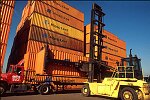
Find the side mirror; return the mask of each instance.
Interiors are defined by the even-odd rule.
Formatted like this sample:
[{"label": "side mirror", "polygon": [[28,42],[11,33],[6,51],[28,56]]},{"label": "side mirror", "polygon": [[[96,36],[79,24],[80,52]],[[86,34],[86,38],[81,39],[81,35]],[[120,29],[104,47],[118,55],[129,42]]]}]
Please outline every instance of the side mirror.
[{"label": "side mirror", "polygon": [[19,71],[18,73],[19,77],[21,75],[21,71]]}]

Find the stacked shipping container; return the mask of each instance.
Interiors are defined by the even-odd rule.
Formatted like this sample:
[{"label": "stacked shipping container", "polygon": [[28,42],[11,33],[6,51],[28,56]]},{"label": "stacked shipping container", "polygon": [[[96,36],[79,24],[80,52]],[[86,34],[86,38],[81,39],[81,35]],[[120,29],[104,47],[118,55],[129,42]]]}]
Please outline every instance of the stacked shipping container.
[{"label": "stacked shipping container", "polygon": [[0,54],[0,73],[3,65],[3,64],[6,51],[7,43],[10,30],[10,26],[11,26],[12,19],[14,8],[15,1],[13,0],[14,1],[2,0],[0,1],[1,5],[1,11],[0,11],[1,13],[0,18],[1,16],[0,20],[1,18],[0,23],[0,38],[1,36],[0,41],[0,51],[1,49]]},{"label": "stacked shipping container", "polygon": [[[41,80],[47,78],[44,76],[33,76],[38,73],[36,73],[36,63],[37,53],[46,45],[48,46],[50,55],[49,55],[51,59],[63,60],[66,61],[75,62],[84,61],[88,61],[88,58],[87,58],[83,56],[84,52],[84,15],[83,13],[68,5],[61,1],[28,1],[28,2],[24,9],[22,13],[22,18],[17,28],[13,46],[11,52],[9,59],[9,64],[16,64],[22,59],[26,60],[24,66],[26,71],[28,71],[27,80],[31,78],[34,78],[38,80]],[[58,80],[57,77],[60,80],[64,81],[68,80],[68,81],[76,83],[80,83],[86,81],[86,75],[85,73],[80,71],[73,65],[64,65],[60,63],[56,63],[51,61],[49,61],[49,66],[48,64],[46,73],[42,73],[43,75],[46,74],[53,75],[53,80]]]},{"label": "stacked shipping container", "polygon": [[[84,40],[84,14],[72,7],[68,5],[61,1],[28,1],[28,2],[24,9],[22,13],[22,18],[17,28],[13,46],[11,52],[8,63],[11,64],[17,64],[20,60],[24,59],[24,67],[27,73],[26,79],[29,80],[32,78],[38,80],[43,80],[47,77],[44,75],[52,75],[54,81],[70,82],[75,83],[81,83],[86,81],[87,79],[86,73],[79,70],[72,64],[62,63],[58,60],[65,61],[75,62],[84,61],[88,61],[88,54],[87,57],[84,57],[84,42],[86,42],[86,54],[89,53],[89,49],[90,35],[89,36],[90,29],[90,25],[86,25],[86,40]],[[105,31],[102,33],[108,37],[104,41],[104,45],[108,46],[107,49],[103,50],[103,54],[102,59],[108,62],[108,65],[115,67],[116,65],[116,61],[120,61],[121,57],[126,57],[126,45],[124,41],[117,39],[119,38],[109,32]],[[49,49],[49,55],[50,59],[48,65],[46,66],[46,70],[41,73],[37,73],[36,69],[41,70],[37,66],[37,59],[38,55],[37,55],[44,46],[47,46]],[[57,62],[52,60],[57,59]],[[40,75],[34,75],[36,74],[42,74]],[[71,88],[70,86],[66,88]]]},{"label": "stacked shipping container", "polygon": [[[122,39],[121,41],[118,37],[111,33],[105,30],[103,30],[103,34],[106,36],[103,40],[103,45],[107,47],[108,48],[104,48],[102,51],[102,60],[107,62],[108,64],[108,66],[116,67],[117,65],[116,61],[117,62],[120,62],[121,60],[121,58],[126,58],[126,44]],[[89,50],[90,46],[89,48],[90,38],[90,24],[88,24],[85,29],[86,29],[86,41],[85,39],[86,43],[86,55],[88,58],[89,54]],[[95,29],[96,31],[96,28]]]}]

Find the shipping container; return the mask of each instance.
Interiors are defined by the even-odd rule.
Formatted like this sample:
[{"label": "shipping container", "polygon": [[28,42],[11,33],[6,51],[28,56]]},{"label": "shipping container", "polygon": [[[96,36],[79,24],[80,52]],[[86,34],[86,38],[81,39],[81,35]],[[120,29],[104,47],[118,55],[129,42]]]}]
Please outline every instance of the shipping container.
[{"label": "shipping container", "polygon": [[[88,61],[88,58],[83,56],[83,52],[76,51],[69,49],[63,48],[61,47],[48,44],[48,46],[50,50],[50,56],[52,59],[65,60],[70,60],[72,62],[78,62],[79,60],[84,61]],[[45,45],[47,45],[46,43],[42,43],[37,41],[29,40],[28,43],[27,47],[27,51],[26,52],[34,53],[38,53]]]},{"label": "shipping container", "polygon": [[[24,59],[24,63],[25,61],[24,66],[26,73],[27,71],[26,76],[26,81],[28,80],[35,79],[33,80],[43,81],[45,80],[47,76],[51,75],[54,82],[55,81],[56,81],[68,83],[82,83],[86,81],[87,81],[87,80],[86,76],[87,77],[86,73],[81,71],[76,67],[74,66],[76,65],[72,65],[68,63],[69,64],[65,63],[61,63],[58,61],[56,61],[50,60],[48,64],[45,68],[46,69],[40,69],[42,68],[38,66],[37,61],[40,60],[40,59],[37,60],[37,53],[27,53],[26,55],[25,53]],[[39,70],[41,70],[40,74],[39,71]],[[42,75],[40,75],[41,73],[42,71]],[[42,58],[41,60],[43,60]]]},{"label": "shipping container", "polygon": [[24,65],[24,69],[27,70],[35,70],[35,66],[36,58],[36,53],[27,53],[25,54],[24,55],[24,61],[25,59]]},{"label": "shipping container", "polygon": [[[102,52],[102,60],[107,62],[108,65],[114,67],[118,66],[117,65],[116,63],[117,61],[120,62],[122,58],[126,58],[126,43],[122,40],[121,40],[116,36],[112,33],[106,30],[103,30],[102,32],[104,36],[105,34],[105,38],[103,38],[103,45],[107,47],[103,49]],[[90,43],[90,25],[89,23],[86,27],[85,25],[86,33],[84,33],[86,37],[85,39],[86,47],[86,57],[89,57]],[[97,27],[95,27],[95,31],[97,31],[97,29],[96,29]],[[98,37],[94,37],[97,39],[98,41]],[[97,48],[95,48],[95,51],[97,51]],[[96,53],[95,55],[97,55]],[[97,41],[96,42],[97,44]]]},{"label": "shipping container", "polygon": [[0,50],[1,58],[0,65],[3,66],[5,54],[7,45],[3,43],[1,45],[1,52]]},{"label": "shipping container", "polygon": [[[0,22],[1,20],[0,29],[1,34],[0,35],[1,49],[1,54],[0,55],[1,61],[0,65],[3,66],[4,59],[6,51],[7,43],[10,30],[10,27],[12,19],[13,14],[14,6],[15,1],[11,1],[5,0],[1,1],[2,2],[1,9],[1,13],[0,11],[1,15],[1,19]],[[1,66],[0,69],[2,69]]]},{"label": "shipping container", "polygon": [[[87,80],[87,78],[85,77],[69,76],[63,75],[51,75],[52,76],[52,80],[57,82],[66,83],[66,85],[64,87],[65,90],[70,90],[81,89],[82,85],[67,85],[67,82],[69,84],[73,83],[71,84],[76,84],[86,82]],[[50,76],[50,75],[44,74],[46,75],[37,75],[36,76],[35,71],[28,70],[27,72],[26,70],[26,74],[25,81],[26,83],[35,84],[37,83],[33,81],[31,81],[29,80],[41,81],[41,82],[46,80],[46,78]],[[58,90],[62,90],[62,88],[60,89],[59,87]],[[59,86],[62,86],[60,83]]]},{"label": "shipping container", "polygon": [[[77,29],[83,32],[84,24],[84,22],[75,18],[76,17],[72,17],[72,16],[67,14],[63,12],[59,9],[53,7],[45,3],[40,1],[32,2],[32,3],[29,1],[23,10],[22,15],[21,21],[20,22],[17,28],[16,32],[18,32],[18,31],[23,25],[23,24],[28,18],[32,13],[37,12],[43,15],[53,19],[60,22],[72,27]],[[79,15],[78,18],[80,19],[82,18],[79,18]],[[51,2],[53,2],[52,0]]]},{"label": "shipping container", "polygon": [[10,30],[10,25],[9,25],[2,23],[1,24],[1,29],[2,29],[1,33],[2,31],[1,36],[1,42],[7,44],[9,34]]},{"label": "shipping container", "polygon": [[[65,24],[68,24],[66,25],[71,26],[79,30],[83,31],[84,25],[83,21],[81,21],[65,13],[64,13],[61,11],[51,6],[40,1],[36,1],[35,4],[35,10],[34,11],[41,14],[53,19]],[[32,13],[31,11],[30,13]]]},{"label": "shipping container", "polygon": [[[102,49],[102,52],[108,53],[114,55],[115,56],[124,57],[125,59],[126,55],[126,49],[123,49],[119,47],[115,46],[105,42],[103,42],[104,46],[106,46],[106,48]],[[88,43],[86,43],[86,52],[88,55],[90,48],[90,44]],[[95,50],[96,51],[98,51],[96,47]]]},{"label": "shipping container", "polygon": [[11,24],[13,12],[14,8],[6,5],[2,4],[1,15],[2,13],[2,21],[0,21],[6,24],[9,25]]},{"label": "shipping container", "polygon": [[33,13],[29,20],[31,19],[31,25],[35,25],[40,27],[43,28],[56,32],[70,37],[83,41],[84,39],[84,33],[81,31],[66,25],[61,23],[57,21],[44,16],[37,13]]},{"label": "shipping container", "polygon": [[78,40],[64,35],[62,34],[61,34],[51,31],[44,29],[33,25],[30,27],[29,38],[28,36],[29,40],[33,40],[36,41],[50,44],[65,48],[71,49],[76,51],[83,52],[84,52],[84,46],[83,41]]},{"label": "shipping container", "polygon": [[8,6],[14,7],[15,1],[16,0],[2,0],[2,4],[4,4]]},{"label": "shipping container", "polygon": [[[104,36],[105,34],[105,38],[103,38],[103,41],[110,44],[121,48],[126,49],[126,43],[122,40],[121,40],[116,36],[112,33],[106,30],[103,30],[102,32]],[[90,42],[90,25],[89,23],[86,27],[86,41],[85,39],[86,43],[88,43]],[[96,31],[96,28],[95,29]]]},{"label": "shipping container", "polygon": [[61,1],[56,1],[58,0],[54,1],[41,1],[61,11],[79,20],[84,22],[84,14],[80,11],[76,9]]}]

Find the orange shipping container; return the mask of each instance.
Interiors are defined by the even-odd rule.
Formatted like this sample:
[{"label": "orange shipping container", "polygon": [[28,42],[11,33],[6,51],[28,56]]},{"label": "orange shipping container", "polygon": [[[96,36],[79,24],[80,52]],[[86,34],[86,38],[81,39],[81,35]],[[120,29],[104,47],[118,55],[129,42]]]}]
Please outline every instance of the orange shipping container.
[{"label": "orange shipping container", "polygon": [[[103,34],[107,37],[103,38],[104,42],[106,42],[112,45],[117,46],[118,46],[118,42],[119,38],[112,33],[105,30],[104,29]],[[122,41],[122,40],[121,39],[121,41]]]},{"label": "orange shipping container", "polygon": [[[1,31],[0,36],[1,48],[0,49],[1,49],[0,53],[1,51],[0,55],[1,61],[0,60],[0,65],[3,66],[4,58],[5,56],[7,43],[10,29],[10,26],[12,19],[14,7],[14,3],[15,1],[2,0],[1,3],[2,3],[0,8],[1,8],[0,14],[1,12],[1,16],[0,20],[1,18],[0,23],[1,21],[0,28],[0,33]],[[2,69],[1,66],[0,69]],[[0,72],[1,74],[1,70]]]},{"label": "orange shipping container", "polygon": [[[103,33],[103,35],[107,36],[105,38],[103,38],[103,41],[112,45],[114,45],[114,46],[122,47],[122,48],[125,48],[125,45],[124,45],[126,43],[124,42],[123,44],[122,43],[123,41],[119,39],[119,38],[112,33],[106,30],[103,30],[102,34]],[[89,43],[90,42],[90,24],[89,24],[86,26],[86,43]],[[96,28],[95,28],[96,31]],[[122,44],[122,45],[121,45]]]},{"label": "orange shipping container", "polygon": [[118,46],[121,48],[126,50],[126,42],[121,40],[118,40]]},{"label": "orange shipping container", "polygon": [[36,54],[34,53],[26,53],[24,56],[24,69],[27,70],[35,70],[35,66],[36,58]]},{"label": "orange shipping container", "polygon": [[2,17],[2,21],[0,21],[6,24],[9,25],[11,24],[13,12],[14,8],[9,6],[7,6],[3,4],[2,7],[1,11]]},{"label": "orange shipping container", "polygon": [[[122,49],[119,47],[109,44],[105,42],[103,42],[104,46],[106,46],[106,48],[102,49],[102,52],[111,54],[115,56],[126,57],[126,50]],[[90,48],[90,44],[88,43],[86,43],[86,53],[89,53]],[[98,51],[96,47],[95,50],[96,51]]]},{"label": "orange shipping container", "polygon": [[[57,46],[51,45],[49,44],[48,46],[51,51],[48,51],[52,53],[50,53],[50,57],[53,59],[57,59],[61,60],[70,59],[70,61],[74,62],[78,62],[79,60],[84,61],[88,61],[88,58],[84,57],[82,52],[80,52],[64,48]],[[36,41],[30,40],[29,40],[28,42],[27,51],[25,52],[35,53],[39,52],[41,49],[43,47],[47,44],[39,42]]]},{"label": "orange shipping container", "polygon": [[31,26],[30,28],[29,39],[36,41],[42,42],[58,46],[70,49],[77,51],[83,52],[84,50],[83,41],[78,40],[64,35],[54,32],[43,29],[35,26]]},{"label": "orange shipping container", "polygon": [[[59,10],[51,6],[40,1],[36,1],[35,3],[35,7],[34,11],[44,15],[53,19],[62,22],[60,23],[68,24],[66,25],[71,26],[80,30],[83,31],[84,25],[83,21],[81,21],[67,14],[66,14]],[[30,13],[32,13],[31,11]]]},{"label": "orange shipping container", "polygon": [[[54,62],[51,60],[46,68],[45,73],[42,74],[45,75],[43,74],[48,75],[46,74],[54,76],[60,76],[64,77],[65,80],[65,77],[71,77],[69,78],[73,77],[84,78],[86,77],[86,73],[78,70],[74,65],[66,64],[59,64],[59,62],[54,61]],[[29,78],[33,77],[31,78],[35,77],[34,78],[38,77],[34,75],[38,73],[35,72],[35,70],[40,69],[35,65],[37,65],[36,62],[36,60],[35,60],[37,56],[35,53],[27,53],[26,55],[25,53],[24,59],[25,65],[24,63],[25,69],[26,71],[30,71],[29,72],[27,76],[28,78],[31,77]],[[81,79],[77,80],[74,80],[74,82],[78,82],[76,81],[80,82],[83,80]],[[38,79],[40,78],[39,76]]]},{"label": "orange shipping container", "polygon": [[31,20],[31,26],[32,24],[40,27],[43,28],[56,32],[70,37],[83,41],[84,39],[84,33],[81,31],[66,25],[54,20],[44,16],[37,13],[33,13],[31,17],[30,16]]},{"label": "orange shipping container", "polygon": [[75,18],[84,22],[84,14],[78,10],[61,1],[56,1],[58,0],[54,1],[41,1],[61,11],[71,16],[75,17]]},{"label": "orange shipping container", "polygon": [[6,46],[8,45],[4,44],[1,44],[1,48],[0,52],[2,59],[1,57],[0,65],[3,66],[5,54],[6,50]]},{"label": "orange shipping container", "polygon": [[[79,20],[82,19],[78,16],[81,14],[77,14],[79,15],[76,17],[80,19],[76,19],[76,18],[61,11],[61,9],[56,9],[58,8],[52,7],[52,6],[40,1],[34,1],[36,2],[32,1],[33,2],[29,1],[25,8],[23,10],[22,14],[22,18],[17,28],[16,32],[20,31],[18,30],[25,24],[23,24],[32,13],[37,12],[53,19],[66,24],[82,31],[83,31],[84,25],[84,21]],[[49,1],[52,2],[54,1]],[[73,12],[72,14],[74,14]],[[83,15],[84,17],[84,14]]]},{"label": "orange shipping container", "polygon": [[16,0],[2,0],[2,3],[9,6],[14,7],[15,1]]},{"label": "orange shipping container", "polygon": [[2,29],[1,33],[2,31],[1,36],[1,42],[7,44],[9,34],[10,30],[10,25],[9,25],[2,23],[1,24],[1,29]]}]

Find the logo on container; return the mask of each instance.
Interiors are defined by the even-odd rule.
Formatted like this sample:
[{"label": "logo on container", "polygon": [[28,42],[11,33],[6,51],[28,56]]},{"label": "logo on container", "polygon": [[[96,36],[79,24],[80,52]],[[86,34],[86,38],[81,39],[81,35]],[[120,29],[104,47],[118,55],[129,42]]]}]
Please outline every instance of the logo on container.
[{"label": "logo on container", "polygon": [[44,38],[48,38],[48,35],[45,33],[43,33],[42,36]]},{"label": "logo on container", "polygon": [[46,12],[51,13],[51,10],[49,9],[46,10],[48,11]]},{"label": "logo on container", "polygon": [[48,34],[44,33],[42,35],[43,38],[49,38],[55,41],[67,43],[67,41],[63,39],[52,36],[48,36]]}]

